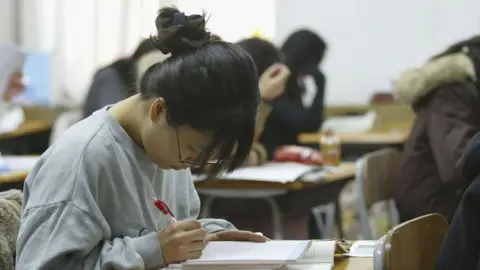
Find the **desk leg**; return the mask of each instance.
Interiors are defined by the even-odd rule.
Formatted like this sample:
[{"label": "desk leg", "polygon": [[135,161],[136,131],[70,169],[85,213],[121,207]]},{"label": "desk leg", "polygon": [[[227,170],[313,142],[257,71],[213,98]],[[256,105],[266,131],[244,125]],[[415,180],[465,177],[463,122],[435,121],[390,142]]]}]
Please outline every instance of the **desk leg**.
[{"label": "desk leg", "polygon": [[339,197],[337,197],[337,198],[335,201],[335,219],[337,227],[338,233],[340,239],[344,239],[343,222],[343,217],[340,204]]},{"label": "desk leg", "polygon": [[273,231],[273,238],[276,240],[282,240],[283,238],[283,233],[282,214],[276,201],[275,198],[269,197],[265,198],[265,199],[269,204],[271,208],[272,213]]}]

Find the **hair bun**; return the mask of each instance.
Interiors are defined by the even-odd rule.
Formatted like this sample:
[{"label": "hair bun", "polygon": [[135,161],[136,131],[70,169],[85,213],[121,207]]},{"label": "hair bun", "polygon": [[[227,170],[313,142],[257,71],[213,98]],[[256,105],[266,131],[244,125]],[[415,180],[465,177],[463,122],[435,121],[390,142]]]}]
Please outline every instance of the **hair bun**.
[{"label": "hair bun", "polygon": [[205,14],[199,15],[197,14],[188,16],[174,7],[161,8],[155,22],[157,30],[157,35],[151,38],[152,42],[162,53],[175,55],[201,47],[210,41],[210,33],[206,29],[206,23]]}]

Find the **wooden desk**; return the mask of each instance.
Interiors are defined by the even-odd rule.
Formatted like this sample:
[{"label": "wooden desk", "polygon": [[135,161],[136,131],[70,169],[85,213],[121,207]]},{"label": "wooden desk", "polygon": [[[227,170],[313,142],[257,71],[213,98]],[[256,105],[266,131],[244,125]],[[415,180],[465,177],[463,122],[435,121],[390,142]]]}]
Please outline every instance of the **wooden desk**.
[{"label": "wooden desk", "polygon": [[27,171],[20,171],[16,172],[12,172],[7,174],[0,175],[0,184],[3,184],[20,182],[26,181],[25,180],[29,172]]},{"label": "wooden desk", "polygon": [[[401,130],[386,132],[375,132],[353,133],[341,133],[337,134],[340,138],[342,144],[347,144],[370,145],[374,144],[381,145],[397,145],[404,144],[408,139],[410,131],[405,129]],[[320,134],[318,133],[301,133],[298,138],[299,142],[303,144],[319,144]]]},{"label": "wooden desk", "polygon": [[20,137],[42,132],[47,131],[52,128],[52,124],[49,123],[41,120],[30,120],[32,121],[27,121],[22,124],[21,124],[19,128],[13,131],[4,133],[0,133],[0,140],[16,138],[16,137]]},{"label": "wooden desk", "polygon": [[355,164],[352,162],[345,162],[340,164],[339,169],[340,167],[341,171],[329,174],[329,175],[320,181],[316,182],[306,182],[301,180],[301,179],[294,182],[288,183],[263,182],[261,181],[233,180],[200,181],[194,183],[197,189],[251,189],[257,190],[262,189],[267,189],[271,190],[274,189],[289,190],[293,191],[295,190],[299,190],[321,184],[344,180],[353,178],[355,171]]},{"label": "wooden desk", "polygon": [[337,270],[373,270],[373,258],[341,258],[335,260],[334,268],[332,269]]}]

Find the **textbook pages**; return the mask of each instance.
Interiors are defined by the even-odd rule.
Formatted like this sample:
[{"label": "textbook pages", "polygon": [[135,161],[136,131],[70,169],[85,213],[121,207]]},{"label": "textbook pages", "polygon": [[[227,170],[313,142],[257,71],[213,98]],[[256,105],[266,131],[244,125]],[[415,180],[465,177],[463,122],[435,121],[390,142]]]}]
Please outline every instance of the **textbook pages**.
[{"label": "textbook pages", "polygon": [[199,259],[191,260],[181,264],[171,265],[166,269],[266,269],[295,270],[310,269],[331,270],[333,266],[335,249],[336,245],[335,241],[319,241],[303,240],[299,241],[291,240],[274,240],[263,243],[218,241],[220,242],[210,242],[205,249],[203,255]]}]

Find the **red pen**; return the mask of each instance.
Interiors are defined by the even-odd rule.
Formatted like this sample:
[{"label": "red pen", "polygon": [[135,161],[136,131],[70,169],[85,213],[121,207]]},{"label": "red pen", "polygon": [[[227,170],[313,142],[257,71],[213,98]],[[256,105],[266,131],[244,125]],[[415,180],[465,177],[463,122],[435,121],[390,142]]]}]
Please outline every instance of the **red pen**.
[{"label": "red pen", "polygon": [[153,197],[154,203],[154,204],[157,208],[158,209],[165,215],[170,217],[171,218],[171,222],[173,222],[174,223],[178,221],[176,220],[174,215],[166,204],[162,201],[157,199],[158,198]]}]

